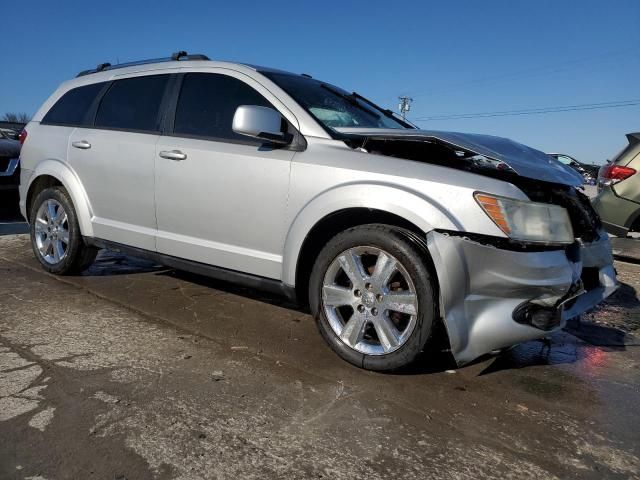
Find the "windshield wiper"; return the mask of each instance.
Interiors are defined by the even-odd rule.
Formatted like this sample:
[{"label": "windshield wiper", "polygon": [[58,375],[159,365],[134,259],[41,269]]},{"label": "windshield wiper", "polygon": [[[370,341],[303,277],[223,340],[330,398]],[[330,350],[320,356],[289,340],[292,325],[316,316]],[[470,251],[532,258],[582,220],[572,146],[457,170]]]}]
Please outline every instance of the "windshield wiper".
[{"label": "windshield wiper", "polygon": [[370,109],[361,104],[358,100],[359,95],[355,94],[355,92],[352,94],[347,94],[343,93],[336,89],[326,84],[322,83],[321,87],[337,96],[346,100],[351,104],[357,107],[377,119],[381,116]]}]

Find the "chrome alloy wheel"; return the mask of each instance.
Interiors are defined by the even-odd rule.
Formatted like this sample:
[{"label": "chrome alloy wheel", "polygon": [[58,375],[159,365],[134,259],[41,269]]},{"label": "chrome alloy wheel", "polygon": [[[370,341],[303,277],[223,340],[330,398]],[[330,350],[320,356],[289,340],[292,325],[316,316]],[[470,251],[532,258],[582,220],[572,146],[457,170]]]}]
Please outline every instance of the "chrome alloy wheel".
[{"label": "chrome alloy wheel", "polygon": [[324,277],[322,292],[322,306],[331,327],[344,343],[358,352],[369,355],[381,355],[388,354],[400,348],[408,339],[415,328],[418,312],[418,299],[414,284],[406,270],[397,259],[380,248],[367,246],[349,248],[337,256],[329,266]]},{"label": "chrome alloy wheel", "polygon": [[35,242],[40,255],[46,262],[53,265],[58,263],[66,257],[69,244],[69,232],[68,217],[62,205],[56,200],[51,198],[43,202],[39,208],[36,215],[34,228],[35,230]]}]

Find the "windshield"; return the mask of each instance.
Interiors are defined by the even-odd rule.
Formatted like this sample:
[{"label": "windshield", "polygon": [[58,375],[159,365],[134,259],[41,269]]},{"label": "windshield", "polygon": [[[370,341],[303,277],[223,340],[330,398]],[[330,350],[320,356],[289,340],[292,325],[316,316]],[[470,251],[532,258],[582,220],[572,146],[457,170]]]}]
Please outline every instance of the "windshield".
[{"label": "windshield", "polygon": [[406,129],[412,127],[393,117],[392,112],[378,107],[356,94],[351,94],[337,87],[305,76],[284,73],[264,72],[262,73],[273,81],[284,90],[326,128],[331,129],[345,127],[380,128]]}]

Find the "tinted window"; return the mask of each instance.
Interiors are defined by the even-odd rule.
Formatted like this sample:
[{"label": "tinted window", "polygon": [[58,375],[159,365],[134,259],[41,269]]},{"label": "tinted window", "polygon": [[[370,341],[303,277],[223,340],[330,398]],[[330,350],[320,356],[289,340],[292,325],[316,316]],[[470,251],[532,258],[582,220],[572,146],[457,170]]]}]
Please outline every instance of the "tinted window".
[{"label": "tinted window", "polygon": [[102,82],[72,89],[62,96],[54,105],[43,118],[42,123],[47,124],[82,125],[86,125],[85,116],[93,101],[104,86],[104,82]]},{"label": "tinted window", "polygon": [[175,118],[174,133],[185,135],[249,141],[248,137],[232,132],[232,125],[233,117],[238,106],[243,105],[256,105],[274,108],[260,93],[238,79],[224,75],[201,73],[192,73],[185,75],[178,101]]},{"label": "tinted window", "polygon": [[115,81],[101,100],[96,117],[95,126],[101,127],[145,131],[157,131],[159,126],[159,109],[169,75],[155,75],[119,80]]}]

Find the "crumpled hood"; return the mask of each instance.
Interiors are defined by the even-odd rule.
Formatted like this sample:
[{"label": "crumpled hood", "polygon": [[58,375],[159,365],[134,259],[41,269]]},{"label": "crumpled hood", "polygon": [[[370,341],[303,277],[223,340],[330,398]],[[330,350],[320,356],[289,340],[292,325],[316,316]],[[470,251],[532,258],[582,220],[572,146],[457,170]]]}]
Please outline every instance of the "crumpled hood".
[{"label": "crumpled hood", "polygon": [[15,158],[19,157],[21,146],[20,142],[15,140],[7,139],[0,139],[0,158]]},{"label": "crumpled hood", "polygon": [[379,139],[393,139],[424,140],[442,143],[505,163],[518,175],[532,179],[574,186],[581,186],[583,182],[582,177],[572,169],[543,152],[505,138],[487,135],[412,129],[388,129],[350,128],[336,128],[335,130],[342,134],[367,137]]}]

